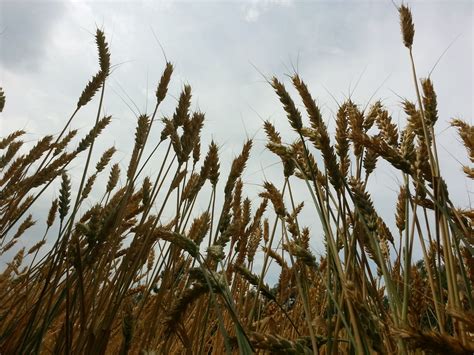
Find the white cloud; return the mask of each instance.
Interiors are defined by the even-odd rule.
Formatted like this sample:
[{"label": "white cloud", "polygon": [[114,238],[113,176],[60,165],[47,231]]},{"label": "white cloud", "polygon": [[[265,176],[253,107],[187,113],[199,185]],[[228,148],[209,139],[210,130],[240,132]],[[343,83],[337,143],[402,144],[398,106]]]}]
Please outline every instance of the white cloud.
[{"label": "white cloud", "polygon": [[287,6],[294,2],[292,0],[252,0],[245,2],[243,7],[244,19],[247,22],[254,22],[258,20],[260,16],[269,10],[273,6]]},{"label": "white cloud", "polygon": [[254,6],[250,6],[246,9],[244,19],[248,22],[253,22],[257,21],[260,15],[260,12],[258,8]]}]

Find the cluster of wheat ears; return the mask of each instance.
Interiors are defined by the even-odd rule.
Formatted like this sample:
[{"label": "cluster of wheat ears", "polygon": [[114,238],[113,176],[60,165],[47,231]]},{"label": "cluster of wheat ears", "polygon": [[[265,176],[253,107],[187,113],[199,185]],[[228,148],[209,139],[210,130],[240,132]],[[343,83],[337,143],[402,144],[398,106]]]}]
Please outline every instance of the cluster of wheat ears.
[{"label": "cluster of wheat ears", "polygon": [[[402,5],[399,10],[403,42],[408,50],[417,100],[401,102],[407,118],[405,127],[398,127],[380,101],[363,110],[349,99],[338,106],[334,139],[305,83],[297,74],[290,78],[305,108],[305,119],[282,82],[275,78],[269,80],[298,139],[288,144],[270,122],[263,124],[268,140],[266,147],[281,159],[284,184],[280,187],[265,181],[258,200],[244,197],[242,177],[253,144],[249,139],[233,161],[222,192],[218,146],[213,141],[202,157],[200,133],[205,119],[203,112],[191,112],[191,87],[184,85],[174,113],[159,120],[158,109],[166,97],[173,70],[172,64],[167,63],[156,90],[154,113],[138,116],[133,149],[126,171],[111,162],[116,149],[110,148],[95,162],[94,145],[111,121],[111,116],[102,117],[104,93],[110,72],[110,54],[104,33],[97,29],[96,36],[100,68],[84,89],[73,113],[59,135],[43,137],[25,153],[21,153],[23,131],[14,132],[0,140],[0,255],[20,249],[0,274],[0,354],[52,353],[119,354],[133,353],[240,354],[435,353],[461,354],[474,352],[474,234],[474,211],[456,208],[449,197],[447,185],[440,173],[434,129],[438,117],[436,96],[431,79],[417,79],[412,54],[414,27],[409,8]],[[391,230],[377,212],[365,187],[379,159],[386,160],[400,175],[403,182],[396,202],[396,226]],[[15,245],[36,222],[30,209],[56,179],[61,183],[44,225],[44,236],[30,250]],[[321,222],[326,252],[318,260],[310,249],[311,231],[300,223],[303,206],[293,192],[295,184],[304,184],[313,203],[310,208]],[[82,139],[76,138],[78,131],[71,128],[75,115],[98,94],[97,122]],[[452,124],[457,130],[474,164],[474,127],[456,118]],[[72,187],[68,169],[79,155],[86,156],[78,186]],[[97,180],[108,169],[108,181],[100,199],[92,202],[90,194]],[[158,157],[154,176],[144,176],[144,170],[161,144],[167,153]],[[279,281],[273,288],[265,283],[270,262],[278,265]],[[208,188],[208,207],[205,211],[195,211],[197,197]],[[151,129],[161,129],[160,142],[149,142]],[[415,246],[423,252],[421,261],[412,258]],[[472,180],[474,168],[466,165],[463,172]],[[5,94],[0,90],[0,111],[5,106]],[[144,152],[147,144],[156,145],[150,154]],[[175,211],[173,218],[165,219],[166,211]],[[41,251],[49,242],[50,250]]]}]

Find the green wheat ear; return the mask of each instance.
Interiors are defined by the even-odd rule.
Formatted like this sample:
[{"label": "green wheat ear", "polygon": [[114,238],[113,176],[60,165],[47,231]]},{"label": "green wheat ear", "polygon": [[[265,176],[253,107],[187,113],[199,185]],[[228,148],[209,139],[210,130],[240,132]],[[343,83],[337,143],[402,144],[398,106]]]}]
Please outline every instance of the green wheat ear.
[{"label": "green wheat ear", "polygon": [[0,87],[0,112],[3,112],[4,106],[5,106],[6,98],[5,94],[3,90],[4,89]]}]

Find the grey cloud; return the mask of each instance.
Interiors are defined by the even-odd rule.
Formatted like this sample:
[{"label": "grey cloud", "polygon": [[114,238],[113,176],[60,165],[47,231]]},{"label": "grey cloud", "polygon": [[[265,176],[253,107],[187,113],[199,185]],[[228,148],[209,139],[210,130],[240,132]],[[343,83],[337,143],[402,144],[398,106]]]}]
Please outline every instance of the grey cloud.
[{"label": "grey cloud", "polygon": [[[23,69],[32,63],[45,69],[34,76],[6,75],[2,80],[8,95],[7,108],[12,128],[20,128],[29,119],[45,113],[58,119],[46,125],[28,126],[42,131],[59,125],[61,113],[66,112],[97,66],[93,38],[94,23],[103,24],[110,43],[113,64],[121,63],[112,74],[107,93],[106,110],[116,118],[101,142],[119,141],[121,151],[125,156],[131,152],[135,120],[113,89],[124,95],[118,83],[144,111],[146,101],[143,95],[149,87],[148,108],[152,105],[153,90],[164,66],[164,59],[150,29],[154,30],[176,68],[169,90],[170,95],[160,108],[160,115],[172,112],[183,83],[191,83],[193,90],[193,105],[206,112],[207,122],[202,136],[206,143],[213,137],[221,146],[222,169],[227,169],[234,155],[238,153],[247,133],[255,139],[255,146],[244,177],[250,197],[256,196],[262,181],[267,177],[280,186],[281,172],[277,159],[264,148],[265,139],[260,118],[271,119],[289,143],[294,137],[277,97],[253,66],[268,76],[275,74],[292,88],[284,74],[291,73],[294,64],[320,106],[331,131],[334,132],[333,111],[337,108],[329,92],[341,101],[350,94],[358,104],[365,104],[378,86],[374,99],[381,98],[403,127],[405,120],[396,94],[415,100],[407,52],[400,40],[398,16],[391,2],[317,1],[295,2],[289,6],[254,5],[254,1],[192,2],[181,1],[170,4],[150,0],[145,2],[104,1],[68,4],[60,29],[62,41],[53,46],[59,57],[55,64],[47,65],[42,48],[52,48],[52,44],[46,43],[54,23],[62,14],[63,9],[58,3],[26,4],[1,3],[0,8],[0,31],[7,29],[0,37],[10,47],[17,46],[16,52],[1,56],[1,61],[12,68]],[[452,198],[461,206],[465,206],[473,192],[466,193],[466,184],[457,161],[448,154],[467,162],[467,156],[454,132],[444,129],[453,114],[469,120],[472,116],[473,74],[472,67],[472,2],[437,2],[413,2],[416,31],[414,52],[419,75],[426,76],[442,52],[458,34],[462,35],[445,55],[432,75],[438,95],[440,119],[438,125],[440,153]],[[374,173],[370,186],[376,206],[387,221],[393,220],[396,174],[380,163],[381,168]],[[314,209],[308,200],[306,220],[317,237],[316,251],[322,251],[322,233],[314,219]],[[245,9],[255,6],[262,13],[252,22],[245,21]],[[304,185],[294,193],[300,200],[308,198],[307,192]],[[26,105],[22,94],[26,86],[31,93]],[[77,127],[86,127],[89,121],[78,120]],[[64,84],[64,73],[72,73]],[[23,64],[25,54],[32,58]]]},{"label": "grey cloud", "polygon": [[57,1],[7,1],[0,3],[0,62],[4,69],[34,71],[41,65],[47,42],[55,23],[61,18],[65,11],[65,3]]}]

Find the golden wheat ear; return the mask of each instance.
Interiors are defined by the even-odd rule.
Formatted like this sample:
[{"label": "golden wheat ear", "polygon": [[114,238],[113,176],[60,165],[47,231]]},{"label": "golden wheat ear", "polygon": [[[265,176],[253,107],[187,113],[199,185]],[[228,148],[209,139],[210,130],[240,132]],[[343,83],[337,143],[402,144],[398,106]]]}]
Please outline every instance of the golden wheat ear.
[{"label": "golden wheat ear", "polygon": [[156,91],[157,104],[159,105],[164,99],[167,93],[169,83],[171,79],[171,77],[173,70],[173,65],[167,61],[165,69],[163,73]]},{"label": "golden wheat ear", "polygon": [[97,92],[103,85],[110,72],[110,54],[106,40],[103,31],[97,29],[96,36],[96,43],[98,48],[98,52],[100,69],[92,78],[88,83],[82,93],[77,103],[77,108],[84,106],[94,97]]},{"label": "golden wheat ear", "polygon": [[407,48],[411,49],[413,42],[414,35],[415,31],[411,11],[408,6],[402,4],[399,9],[400,23],[403,40],[404,44]]},{"label": "golden wheat ear", "polygon": [[275,77],[274,77],[271,84],[282,104],[284,109],[287,114],[288,119],[292,128],[298,132],[300,132],[303,126],[302,121],[301,113],[300,113],[291,97],[287,91],[284,85]]}]

